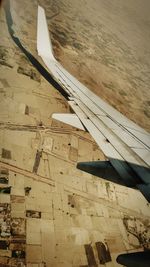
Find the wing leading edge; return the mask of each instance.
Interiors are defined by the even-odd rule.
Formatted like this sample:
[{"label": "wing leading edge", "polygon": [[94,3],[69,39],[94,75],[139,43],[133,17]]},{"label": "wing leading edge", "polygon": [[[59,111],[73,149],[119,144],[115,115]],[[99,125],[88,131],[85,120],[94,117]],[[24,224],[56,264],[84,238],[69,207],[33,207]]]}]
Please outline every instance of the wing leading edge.
[{"label": "wing leading edge", "polygon": [[[96,95],[65,70],[55,58],[53,54],[52,46],[49,35],[48,27],[46,21],[45,11],[42,7],[38,7],[38,18],[37,41],[37,49],[39,54],[55,79],[69,95],[69,99],[68,103],[72,109],[97,143],[119,175],[122,183],[127,186],[139,189],[148,201],[150,202],[150,173],[149,169],[150,163],[150,134],[140,127],[128,119]],[[71,121],[68,116],[68,114],[62,116],[53,114],[53,117],[63,122],[73,125],[82,129],[82,127],[76,117]],[[92,165],[90,163],[91,173],[94,173],[92,169]],[[80,168],[80,164],[78,164],[78,168]]]}]

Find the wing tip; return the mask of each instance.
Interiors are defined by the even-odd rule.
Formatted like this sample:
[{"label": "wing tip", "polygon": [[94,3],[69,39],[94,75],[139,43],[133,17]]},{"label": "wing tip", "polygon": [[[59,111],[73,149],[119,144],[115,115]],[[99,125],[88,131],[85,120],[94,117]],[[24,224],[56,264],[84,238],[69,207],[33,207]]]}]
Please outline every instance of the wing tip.
[{"label": "wing tip", "polygon": [[49,33],[48,26],[47,24],[45,11],[43,7],[39,5],[38,6],[38,11],[37,28],[37,47],[38,55],[40,55],[43,59],[43,57],[47,57],[52,59],[55,60],[54,54],[53,52],[52,45]]}]

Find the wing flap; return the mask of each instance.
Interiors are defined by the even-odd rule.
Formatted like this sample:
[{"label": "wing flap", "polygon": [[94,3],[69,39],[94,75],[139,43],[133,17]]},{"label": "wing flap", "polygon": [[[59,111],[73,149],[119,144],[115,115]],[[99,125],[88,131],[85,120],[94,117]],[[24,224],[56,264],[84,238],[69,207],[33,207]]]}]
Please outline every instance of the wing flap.
[{"label": "wing flap", "polygon": [[[98,145],[102,150],[105,155],[110,161],[112,165],[123,179],[125,184],[127,179],[131,181],[132,182],[134,175],[131,168],[129,166],[125,161],[124,159],[120,154],[107,139],[99,130],[94,124],[86,115],[76,104],[74,101],[68,101],[69,104],[80,119],[83,123],[86,128],[94,139]],[[114,159],[115,157],[115,161]]]},{"label": "wing flap", "polygon": [[82,84],[75,78],[69,73],[57,62],[55,65],[55,69],[57,78],[60,82],[62,82],[65,88],[69,88],[70,94],[76,98],[79,99],[89,107],[87,108],[93,112],[96,116],[107,116],[116,126],[120,127],[136,140],[143,145],[148,148],[150,148],[150,134],[148,133],[143,129],[142,128],[131,121],[122,114],[116,110],[96,95]]},{"label": "wing flap", "polygon": [[54,113],[52,116],[52,118],[64,123],[65,123],[79,129],[84,131],[85,130],[81,122],[76,114],[65,114],[67,113],[62,114],[58,113]]},{"label": "wing flap", "polygon": [[[76,105],[75,101],[70,101],[68,102],[71,106],[74,111],[78,116],[88,130],[103,152],[109,159],[112,158],[118,159],[125,162],[125,160],[134,172],[132,175],[134,178],[135,174],[136,173],[138,177],[139,177],[147,184],[149,183],[149,179],[150,175],[149,171],[145,162],[137,156],[135,152],[133,151],[123,142],[108,128],[110,127],[105,126],[95,115],[91,114],[86,106],[78,100],[74,100],[80,105]],[[123,177],[124,174],[122,173],[121,166],[122,164],[118,163],[116,167],[116,162],[113,161],[112,164],[122,177]],[[128,174],[129,175],[130,171]]]}]

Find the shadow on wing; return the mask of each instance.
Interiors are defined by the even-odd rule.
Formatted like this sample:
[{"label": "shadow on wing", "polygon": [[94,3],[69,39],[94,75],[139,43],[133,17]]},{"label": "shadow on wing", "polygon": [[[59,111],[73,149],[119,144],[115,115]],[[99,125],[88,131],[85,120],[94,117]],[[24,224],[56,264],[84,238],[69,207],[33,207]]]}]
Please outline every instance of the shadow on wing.
[{"label": "shadow on wing", "polygon": [[[85,172],[89,173],[93,175],[107,180],[118,184],[124,186],[140,190],[148,202],[150,202],[150,168],[141,166],[131,163],[130,162],[132,176],[128,177],[127,176],[125,180],[119,175],[110,162],[114,162],[117,164],[121,163],[122,161],[116,159],[112,159],[109,161],[102,161],[84,162],[80,162],[77,164],[77,168]],[[136,175],[133,170],[136,167],[144,172],[143,173],[143,177],[146,170],[146,173],[149,173],[149,181],[145,182]]]}]

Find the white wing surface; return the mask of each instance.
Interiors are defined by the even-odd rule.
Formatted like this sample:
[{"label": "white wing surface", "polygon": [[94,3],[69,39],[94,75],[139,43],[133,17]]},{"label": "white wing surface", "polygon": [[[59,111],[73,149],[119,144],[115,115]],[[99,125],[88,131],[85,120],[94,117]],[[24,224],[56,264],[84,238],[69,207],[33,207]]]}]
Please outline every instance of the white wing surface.
[{"label": "white wing surface", "polygon": [[[38,30],[37,47],[39,55],[41,56],[44,62],[55,79],[69,95],[68,102],[72,109],[92,136],[104,153],[125,183],[132,186],[133,179],[135,179],[139,185],[140,184],[150,185],[150,174],[149,170],[150,164],[150,134],[120,113],[96,95],[64,69],[54,57],[51,44],[44,10],[40,7],[38,7]],[[65,120],[63,115],[63,120],[69,124],[68,114]],[[148,198],[146,194],[146,199],[150,201],[150,191]]]},{"label": "white wing surface", "polygon": [[76,114],[69,114],[63,113],[65,114],[54,113],[53,115],[52,113],[52,118],[53,118],[59,121],[70,125],[84,131],[85,130],[80,120]]}]

